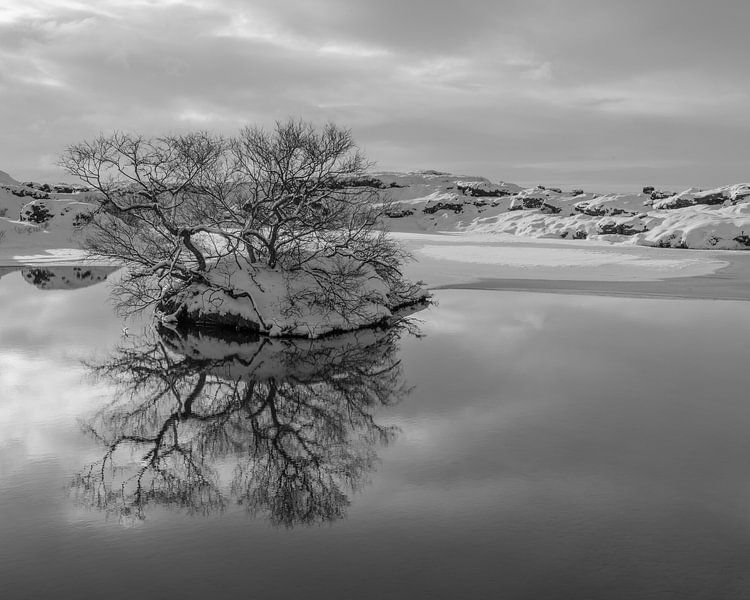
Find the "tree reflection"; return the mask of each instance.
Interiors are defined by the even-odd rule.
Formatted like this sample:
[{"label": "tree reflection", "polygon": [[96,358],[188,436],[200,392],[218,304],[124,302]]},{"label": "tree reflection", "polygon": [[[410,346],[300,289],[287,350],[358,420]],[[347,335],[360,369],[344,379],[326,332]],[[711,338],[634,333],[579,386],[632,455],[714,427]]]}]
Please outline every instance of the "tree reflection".
[{"label": "tree reflection", "polygon": [[229,501],[242,504],[250,514],[265,514],[273,524],[289,527],[341,519],[349,503],[348,494],[361,488],[377,459],[374,446],[392,441],[396,429],[378,424],[373,416],[378,406],[395,404],[407,394],[397,353],[400,335],[414,328],[407,324],[386,330],[369,330],[318,340],[272,340],[267,338],[241,342],[199,333],[162,328],[118,348],[108,361],[89,366],[96,377],[114,385],[114,400],[85,425],[106,450],[102,458],[83,471],[74,481],[74,489],[84,503],[125,516],[144,518],[147,506],[160,505],[206,514],[223,509]]}]

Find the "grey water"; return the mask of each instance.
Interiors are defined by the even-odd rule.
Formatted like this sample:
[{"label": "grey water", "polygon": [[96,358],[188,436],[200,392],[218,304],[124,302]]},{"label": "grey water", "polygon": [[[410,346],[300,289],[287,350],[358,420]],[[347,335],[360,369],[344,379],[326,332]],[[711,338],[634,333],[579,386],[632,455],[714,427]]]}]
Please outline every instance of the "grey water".
[{"label": "grey water", "polygon": [[416,315],[419,321],[399,332],[372,332],[335,341],[284,344],[155,329],[145,322],[121,322],[109,306],[106,276],[9,271],[0,277],[0,598],[192,598],[253,596],[280,598],[750,598],[750,419],[748,345],[750,302],[635,299],[478,290],[439,290],[436,305]]}]

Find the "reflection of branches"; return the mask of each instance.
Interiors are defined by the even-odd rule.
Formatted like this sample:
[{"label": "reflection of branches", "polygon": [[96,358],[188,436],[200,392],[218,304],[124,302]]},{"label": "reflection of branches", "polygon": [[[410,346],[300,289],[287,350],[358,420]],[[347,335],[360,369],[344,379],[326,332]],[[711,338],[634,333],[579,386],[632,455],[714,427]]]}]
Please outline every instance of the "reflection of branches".
[{"label": "reflection of branches", "polygon": [[158,333],[142,337],[121,348],[107,361],[89,366],[96,377],[115,384],[116,398],[87,424],[87,429],[106,449],[105,455],[76,478],[74,488],[87,504],[142,518],[147,505],[164,505],[204,514],[222,509],[230,500],[243,504],[251,514],[265,513],[274,524],[289,526],[341,519],[348,504],[348,492],[358,490],[376,462],[375,444],[387,444],[396,432],[375,422],[374,413],[377,407],[399,401],[406,393],[397,356],[398,341],[406,326],[385,330],[370,330],[319,340],[261,340],[241,342],[162,328]]}]

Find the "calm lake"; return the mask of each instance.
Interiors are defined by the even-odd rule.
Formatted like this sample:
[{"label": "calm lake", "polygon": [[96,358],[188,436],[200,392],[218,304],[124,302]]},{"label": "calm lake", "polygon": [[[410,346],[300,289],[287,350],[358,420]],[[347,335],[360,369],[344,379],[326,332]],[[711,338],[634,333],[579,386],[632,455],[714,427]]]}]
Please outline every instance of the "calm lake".
[{"label": "calm lake", "polygon": [[750,598],[750,364],[748,357],[750,302],[617,298],[475,290],[443,290],[407,329],[295,344],[229,340],[121,322],[108,304],[107,271],[0,271],[0,598],[344,598]]}]

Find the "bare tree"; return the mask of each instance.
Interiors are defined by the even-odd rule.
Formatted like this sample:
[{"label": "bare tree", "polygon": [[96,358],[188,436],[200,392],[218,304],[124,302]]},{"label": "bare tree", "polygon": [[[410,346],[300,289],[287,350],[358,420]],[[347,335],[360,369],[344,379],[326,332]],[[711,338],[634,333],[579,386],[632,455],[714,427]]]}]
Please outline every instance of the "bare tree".
[{"label": "bare tree", "polygon": [[[305,303],[353,316],[374,300],[393,307],[411,302],[419,295],[419,288],[405,280],[400,269],[407,255],[377,226],[388,202],[377,188],[362,185],[369,164],[355,144],[350,131],[330,124],[318,129],[308,123],[292,120],[277,124],[271,133],[259,128],[247,128],[230,140],[204,132],[150,139],[121,133],[70,146],[61,159],[62,167],[102,194],[101,206],[94,218],[88,244],[91,253],[125,262],[130,268],[121,285],[120,308],[127,312],[153,304],[176,317],[186,316],[184,290],[201,285],[231,299],[242,299],[252,306],[261,331],[268,328],[253,296],[263,289],[255,277],[262,270],[282,271],[288,283],[304,277],[306,286],[287,285],[286,311],[293,312]],[[370,282],[374,276],[383,281],[388,291],[374,298]],[[232,273],[245,272],[256,286],[238,285]]]}]

